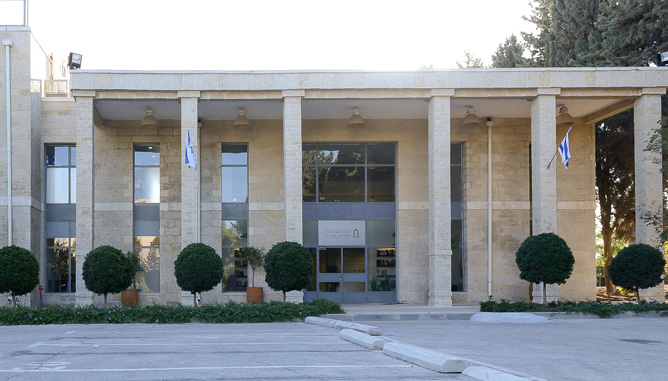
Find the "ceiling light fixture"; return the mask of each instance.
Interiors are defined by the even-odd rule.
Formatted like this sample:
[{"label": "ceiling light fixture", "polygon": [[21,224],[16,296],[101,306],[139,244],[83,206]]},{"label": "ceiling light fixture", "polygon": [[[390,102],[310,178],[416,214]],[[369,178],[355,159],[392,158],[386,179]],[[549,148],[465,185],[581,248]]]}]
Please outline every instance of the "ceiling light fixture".
[{"label": "ceiling light fixture", "polygon": [[362,127],[366,124],[365,123],[364,119],[361,117],[359,108],[357,106],[353,107],[353,115],[349,118],[348,123],[347,123],[349,127]]},{"label": "ceiling light fixture", "polygon": [[572,116],[568,113],[568,108],[564,105],[559,105],[560,109],[559,110],[559,114],[556,120],[556,126],[559,127],[565,127],[574,124],[574,120]]},{"label": "ceiling light fixture", "polygon": [[467,114],[464,119],[462,123],[464,127],[476,127],[481,125],[480,119],[478,117],[475,113],[475,110],[473,106],[466,106],[467,108]]},{"label": "ceiling light fixture", "polygon": [[153,111],[150,107],[146,107],[145,110],[146,115],[145,116],[142,120],[141,126],[144,127],[157,127],[157,123],[158,124],[156,119],[153,115]]},{"label": "ceiling light fixture", "polygon": [[247,117],[245,116],[246,112],[243,107],[239,107],[238,111],[238,115],[233,124],[234,127],[243,128],[249,127],[249,121]]}]

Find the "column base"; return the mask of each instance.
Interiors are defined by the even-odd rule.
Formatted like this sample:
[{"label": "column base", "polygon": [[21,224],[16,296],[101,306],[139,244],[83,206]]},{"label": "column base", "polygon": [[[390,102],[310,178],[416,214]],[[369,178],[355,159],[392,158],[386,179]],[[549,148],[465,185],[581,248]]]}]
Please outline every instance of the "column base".
[{"label": "column base", "polygon": [[429,298],[428,305],[434,307],[452,307],[452,291],[437,291],[435,292],[429,292]]}]

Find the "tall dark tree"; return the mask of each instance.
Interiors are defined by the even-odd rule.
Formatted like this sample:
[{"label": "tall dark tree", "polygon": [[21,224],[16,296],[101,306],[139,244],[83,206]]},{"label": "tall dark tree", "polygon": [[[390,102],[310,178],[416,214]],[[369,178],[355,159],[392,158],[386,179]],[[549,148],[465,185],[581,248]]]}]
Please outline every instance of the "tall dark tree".
[{"label": "tall dark tree", "polygon": [[633,131],[628,131],[628,127],[633,127],[633,111],[630,110],[607,119],[603,122],[598,124],[596,130],[596,195],[600,208],[600,219],[605,263],[604,270],[606,285],[606,293],[610,295],[617,292],[609,273],[609,267],[613,259],[613,237],[625,242],[632,242],[635,224],[634,169],[634,155],[628,154],[634,150]]},{"label": "tall dark tree", "polygon": [[505,42],[500,44],[495,52],[492,56],[492,67],[497,68],[511,68],[532,66],[533,61],[523,56],[526,49],[526,44],[518,40],[516,36],[513,33],[510,37],[506,38]]},{"label": "tall dark tree", "polygon": [[[536,26],[536,34],[521,33],[528,47],[533,65],[543,67],[596,66],[645,66],[656,62],[656,53],[668,50],[668,0],[533,0],[531,15],[524,18]],[[612,237],[629,242],[633,234],[634,227],[633,155],[629,154],[633,149],[633,113],[629,111],[598,123],[596,127],[597,144],[597,196],[601,210],[600,217],[607,269],[612,256]],[[611,293],[614,289],[606,270],[606,290]],[[664,115],[666,115],[668,97],[663,96]],[[659,226],[663,216],[654,216],[655,223]]]}]

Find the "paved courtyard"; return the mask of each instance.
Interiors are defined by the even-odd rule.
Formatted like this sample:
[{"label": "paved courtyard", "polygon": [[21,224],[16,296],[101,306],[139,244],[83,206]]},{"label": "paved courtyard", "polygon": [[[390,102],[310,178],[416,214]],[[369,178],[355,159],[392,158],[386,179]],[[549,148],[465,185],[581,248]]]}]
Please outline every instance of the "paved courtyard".
[{"label": "paved courtyard", "polygon": [[379,351],[368,350],[340,339],[338,330],[301,323],[258,324],[112,325],[69,325],[0,327],[0,379],[5,380],[186,380],[210,380],[214,379],[237,380],[361,380],[437,380],[460,379],[460,375],[445,375],[421,368],[384,355]]}]

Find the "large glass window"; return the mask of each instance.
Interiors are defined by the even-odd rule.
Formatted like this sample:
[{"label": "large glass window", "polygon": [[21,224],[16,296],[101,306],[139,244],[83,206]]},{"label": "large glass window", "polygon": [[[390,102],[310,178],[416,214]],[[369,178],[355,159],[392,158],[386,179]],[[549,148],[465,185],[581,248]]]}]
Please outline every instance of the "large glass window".
[{"label": "large glass window", "polygon": [[158,144],[136,144],[134,155],[134,203],[160,203],[160,148]]},{"label": "large glass window", "polygon": [[76,147],[72,146],[48,146],[45,148],[46,170],[46,204],[59,204],[76,203]]},{"label": "large glass window", "polygon": [[453,143],[451,146],[451,209],[452,213],[451,228],[451,239],[452,261],[451,265],[452,291],[466,291],[467,278],[466,275],[466,262],[465,253],[463,245],[463,215],[462,211],[463,197],[463,172],[462,168],[463,156],[463,143]]},{"label": "large glass window", "polygon": [[365,144],[303,144],[303,202],[395,202],[395,143]]},{"label": "large glass window", "polygon": [[143,271],[137,274],[135,287],[142,292],[149,293],[160,293],[160,193],[160,145],[156,143],[136,143],[134,147],[134,210],[133,214],[134,230],[133,251],[139,256]]},{"label": "large glass window", "polygon": [[76,225],[75,221],[76,195],[76,147],[65,145],[47,145],[45,149],[45,159],[46,173],[45,177],[46,221],[46,264],[47,292],[76,292]]},{"label": "large glass window", "polygon": [[244,144],[222,144],[221,165],[222,233],[222,255],[224,266],[223,291],[246,291],[248,284],[248,270],[247,262],[243,257],[240,249],[247,245],[248,227],[248,146]]}]

